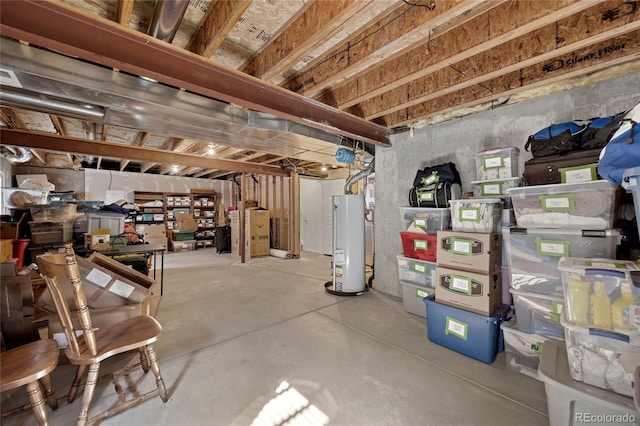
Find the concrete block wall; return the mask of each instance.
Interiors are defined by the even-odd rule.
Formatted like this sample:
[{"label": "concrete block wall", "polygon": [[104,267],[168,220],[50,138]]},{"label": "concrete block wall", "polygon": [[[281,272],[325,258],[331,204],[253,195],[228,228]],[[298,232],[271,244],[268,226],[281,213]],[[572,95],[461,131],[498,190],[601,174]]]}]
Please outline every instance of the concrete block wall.
[{"label": "concrete block wall", "polygon": [[640,101],[640,72],[621,77],[553,94],[484,112],[414,130],[413,136],[408,132],[392,136],[392,148],[376,147],[375,278],[375,289],[390,296],[401,297],[402,290],[399,282],[396,255],[403,253],[400,237],[401,225],[399,206],[408,206],[408,194],[417,170],[428,166],[450,161],[455,163],[461,175],[464,191],[472,191],[471,181],[476,180],[475,153],[498,147],[516,147],[520,148],[519,171],[522,176],[525,161],[533,157],[524,148],[528,136],[551,124],[570,120],[610,115],[626,110]]}]

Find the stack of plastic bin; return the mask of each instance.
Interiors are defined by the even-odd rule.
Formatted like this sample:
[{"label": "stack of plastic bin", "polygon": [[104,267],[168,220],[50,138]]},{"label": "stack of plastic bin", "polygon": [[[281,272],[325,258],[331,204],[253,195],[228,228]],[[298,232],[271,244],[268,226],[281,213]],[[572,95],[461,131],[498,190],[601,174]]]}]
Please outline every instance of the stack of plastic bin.
[{"label": "stack of plastic bin", "polygon": [[640,270],[635,262],[611,259],[593,259],[562,257],[558,266],[562,273],[565,303],[561,320],[565,330],[566,344],[570,375],[575,380],[631,397],[634,391],[632,384],[636,367],[640,365]]},{"label": "stack of plastic bin", "polygon": [[426,307],[428,340],[488,364],[493,362],[497,353],[502,350],[500,326],[508,311],[508,305],[501,305],[502,298],[500,272],[502,256],[501,252],[502,242],[501,238],[502,200],[494,198],[472,198],[451,201],[451,213],[452,231],[438,231],[436,282],[435,299],[425,299]]},{"label": "stack of plastic bin", "polygon": [[[484,197],[499,198],[503,200],[503,206],[502,225],[503,229],[515,225],[515,218],[510,198],[507,191],[509,188],[520,187],[522,183],[518,167],[519,151],[518,147],[507,147],[478,152],[475,156],[476,164],[476,181],[472,181],[474,197]],[[512,298],[509,292],[509,278],[508,263],[505,250],[503,250],[502,273],[502,303],[512,305]]]},{"label": "stack of plastic bin", "polygon": [[520,364],[517,359],[528,359],[531,354],[511,348],[511,338],[516,339],[518,332],[534,335],[526,338],[540,342],[538,354],[547,339],[565,339],[565,329],[560,321],[564,303],[562,276],[558,263],[562,257],[615,258],[617,248],[621,240],[620,231],[612,229],[617,186],[604,181],[532,186],[509,189],[518,226],[503,230],[503,237],[507,251],[510,274],[510,288],[513,298],[516,322],[511,328],[503,327],[507,354],[512,349],[520,354],[521,358],[507,356],[507,368],[537,377],[535,363]]},{"label": "stack of plastic bin", "polygon": [[403,246],[403,254],[397,256],[399,278],[402,289],[403,307],[408,312],[425,318],[425,307],[422,299],[434,294],[436,263],[436,235],[439,230],[450,229],[450,209],[436,208],[400,207],[401,225],[403,230],[400,234]]}]

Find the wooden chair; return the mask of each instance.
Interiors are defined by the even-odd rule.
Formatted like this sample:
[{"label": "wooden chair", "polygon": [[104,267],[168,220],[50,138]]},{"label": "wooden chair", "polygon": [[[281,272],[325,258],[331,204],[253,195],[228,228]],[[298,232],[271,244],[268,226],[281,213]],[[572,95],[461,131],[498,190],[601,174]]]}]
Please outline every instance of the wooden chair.
[{"label": "wooden chair", "polygon": [[40,382],[44,385],[47,404],[54,410],[58,408],[58,400],[52,387],[49,374],[58,364],[59,351],[58,344],[54,339],[36,341],[22,345],[8,351],[0,353],[0,392],[6,391],[26,385],[27,393],[30,404],[16,411],[20,411],[30,407],[33,411],[39,425],[48,425],[47,414]]},{"label": "wooden chair", "polygon": [[[153,317],[141,315],[102,327],[97,330],[93,329],[90,312],[82,285],[82,281],[75,254],[71,245],[67,244],[63,253],[41,255],[37,259],[38,266],[51,294],[68,343],[65,353],[71,364],[78,365],[77,372],[69,393],[69,402],[74,400],[84,373],[89,368],[84,390],[82,406],[76,425],[84,425],[110,416],[158,394],[164,403],[168,397],[152,344],[157,340],[162,330],[161,326]],[[140,355],[140,362],[130,367],[126,367],[113,373],[113,382],[120,399],[117,405],[89,419],[89,409],[93,396],[101,362],[109,357],[136,349]],[[117,378],[140,366],[145,373],[151,368],[156,380],[156,388],[148,392],[128,400]],[[65,277],[71,282],[79,327],[75,326],[72,320],[72,314],[63,292],[62,281]]]}]

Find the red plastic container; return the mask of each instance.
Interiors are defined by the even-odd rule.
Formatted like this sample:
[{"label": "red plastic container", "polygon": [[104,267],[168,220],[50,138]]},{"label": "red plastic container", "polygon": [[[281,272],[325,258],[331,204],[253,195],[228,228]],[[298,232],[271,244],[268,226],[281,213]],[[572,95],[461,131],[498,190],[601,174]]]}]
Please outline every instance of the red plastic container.
[{"label": "red plastic container", "polygon": [[404,254],[405,257],[423,260],[431,262],[436,262],[437,240],[437,235],[407,232],[400,232],[401,236]]},{"label": "red plastic container", "polygon": [[13,257],[18,259],[16,266],[18,270],[22,268],[24,263],[24,256],[26,249],[30,243],[30,239],[15,239],[12,241],[13,247]]}]

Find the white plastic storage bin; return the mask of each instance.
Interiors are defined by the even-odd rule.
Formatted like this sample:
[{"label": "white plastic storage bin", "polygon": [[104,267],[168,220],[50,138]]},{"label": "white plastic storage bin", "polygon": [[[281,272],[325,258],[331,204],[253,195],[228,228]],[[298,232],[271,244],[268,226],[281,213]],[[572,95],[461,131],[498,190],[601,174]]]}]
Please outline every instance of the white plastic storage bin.
[{"label": "white plastic storage bin", "polygon": [[16,209],[24,209],[37,204],[45,204],[47,200],[48,191],[32,189],[14,188],[2,188],[3,205],[7,208]]},{"label": "white plastic storage bin", "polygon": [[440,230],[446,230],[450,228],[450,218],[451,214],[449,208],[431,208],[409,207],[400,207],[401,221],[403,230],[409,232],[435,234]]},{"label": "white plastic storage bin", "polygon": [[[622,186],[627,192],[632,194],[634,201],[635,212],[640,212],[640,167],[636,167],[625,170],[623,174],[622,182]],[[639,235],[640,233],[640,220],[638,220],[637,224]]]},{"label": "white plastic storage bin", "polygon": [[518,227],[529,228],[595,229],[613,229],[616,194],[618,185],[602,180],[583,183],[559,184],[530,186],[508,189],[507,192],[511,197]]},{"label": "white plastic storage bin", "polygon": [[592,231],[545,229],[526,229],[513,227],[503,230],[503,240],[508,252],[508,262],[511,273],[511,288],[518,290],[559,296],[563,296],[562,277],[557,265],[562,256],[612,258],[616,256],[616,247],[621,243],[621,235],[619,230],[600,230]]},{"label": "white plastic storage bin", "polygon": [[538,367],[545,342],[550,339],[547,337],[522,331],[520,327],[519,320],[516,323],[516,318],[502,323],[501,327],[503,334],[506,356],[507,369],[515,371],[533,378],[542,381],[538,374]]},{"label": "white plastic storage bin", "polygon": [[604,389],[610,389],[617,393],[632,397],[633,393],[632,382],[636,367],[640,365],[640,332],[607,331],[593,328],[584,327],[569,323],[563,314],[560,319],[565,329],[565,338],[570,374],[573,379]]},{"label": "white plastic storage bin", "polygon": [[512,188],[520,187],[522,183],[522,178],[517,177],[499,180],[477,181],[471,182],[473,189],[473,193],[474,197],[503,197],[507,195],[507,189]]},{"label": "white plastic storage bin", "polygon": [[126,215],[115,212],[103,211],[97,212],[86,212],[87,221],[88,227],[87,232],[90,234],[97,229],[110,229],[110,235],[115,236],[122,234],[124,231],[124,226]]},{"label": "white plastic storage bin", "polygon": [[451,210],[452,229],[455,231],[464,232],[492,233],[501,231],[502,223],[502,200],[495,198],[472,198],[468,199],[450,200]]},{"label": "white plastic storage bin", "polygon": [[402,288],[402,298],[405,311],[421,317],[426,318],[426,308],[423,300],[424,298],[435,294],[435,289],[414,284],[408,282],[400,281]]},{"label": "white plastic storage bin", "polygon": [[518,161],[519,149],[515,147],[507,147],[505,148],[500,148],[479,152],[475,156],[476,160],[477,180],[507,179],[519,176],[518,169]]},{"label": "white plastic storage bin", "polygon": [[551,337],[560,339],[564,339],[564,328],[560,321],[560,317],[564,304],[564,299],[562,295],[558,296],[533,293],[511,289],[517,321],[518,329],[524,332],[538,334],[547,337]]},{"label": "white plastic storage bin", "polygon": [[591,259],[567,257],[562,257],[557,266],[562,272],[562,277],[565,302],[565,316],[567,321],[573,324],[608,330],[640,332],[640,271],[635,262],[611,259]]},{"label": "white plastic storage bin", "polygon": [[400,281],[406,282],[426,287],[435,287],[436,277],[436,263],[412,258],[408,258],[401,255],[397,255],[398,272]]},{"label": "white plastic storage bin", "polygon": [[550,340],[545,343],[538,370],[539,376],[544,382],[548,408],[549,426],[575,426],[588,423],[609,426],[620,426],[621,424],[636,425],[640,424],[640,413],[634,409],[634,399],[605,390],[596,388],[584,383],[573,380],[569,374],[566,350],[562,342]]}]

